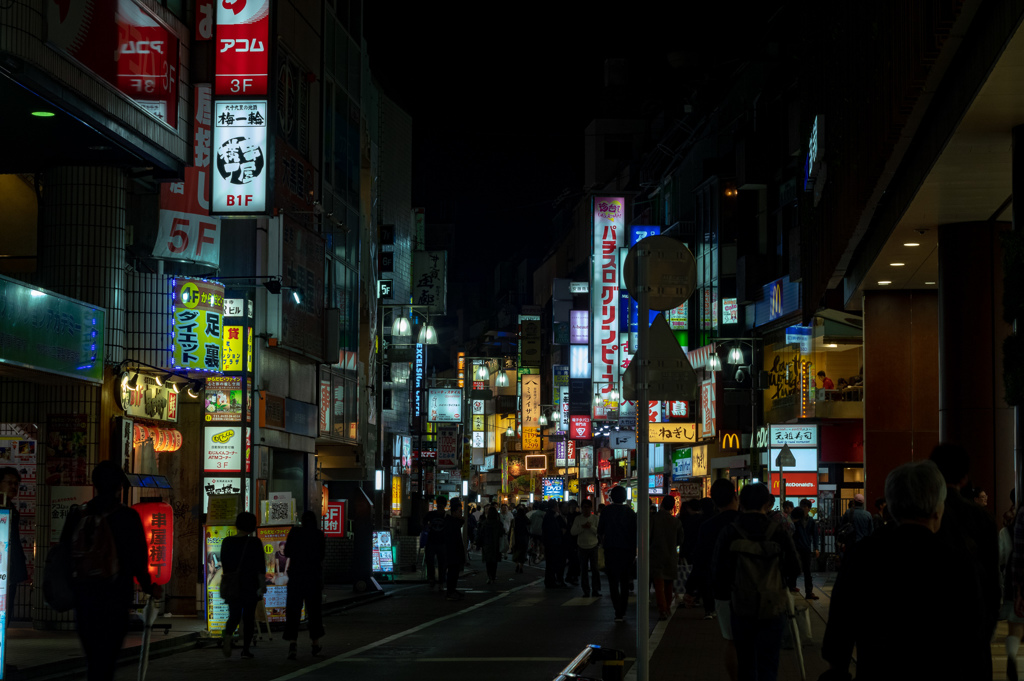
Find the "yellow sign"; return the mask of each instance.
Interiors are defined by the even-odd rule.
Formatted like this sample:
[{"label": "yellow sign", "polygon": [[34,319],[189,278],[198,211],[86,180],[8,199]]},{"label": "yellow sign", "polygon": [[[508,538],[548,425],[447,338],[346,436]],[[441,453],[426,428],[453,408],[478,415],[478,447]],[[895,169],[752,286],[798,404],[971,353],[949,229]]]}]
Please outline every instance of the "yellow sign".
[{"label": "yellow sign", "polygon": [[211,440],[220,444],[227,443],[234,435],[234,430],[226,430],[214,436],[211,436]]},{"label": "yellow sign", "polygon": [[540,431],[539,427],[529,427],[523,426],[522,447],[523,451],[536,451],[540,449]]},{"label": "yellow sign", "polygon": [[391,513],[392,517],[401,517],[402,489],[402,477],[397,475],[392,477],[391,486]]},{"label": "yellow sign", "polygon": [[649,431],[649,443],[683,444],[688,443],[693,443],[697,441],[696,424],[689,423],[677,424],[650,424]]},{"label": "yellow sign", "polygon": [[[226,326],[224,330],[223,347],[221,355],[222,365],[222,372],[242,372],[242,326]],[[248,348],[247,359],[247,371],[251,373],[253,369],[253,330],[249,328],[247,334],[247,344]]]},{"label": "yellow sign", "polygon": [[484,415],[472,415],[472,432],[482,432],[485,430],[484,425]]}]

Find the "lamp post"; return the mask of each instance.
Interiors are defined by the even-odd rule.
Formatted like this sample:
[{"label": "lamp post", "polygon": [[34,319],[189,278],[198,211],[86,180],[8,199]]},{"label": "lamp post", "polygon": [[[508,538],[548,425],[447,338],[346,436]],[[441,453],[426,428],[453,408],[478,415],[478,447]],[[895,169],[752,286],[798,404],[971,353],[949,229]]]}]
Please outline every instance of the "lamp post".
[{"label": "lamp post", "polygon": [[[747,369],[750,382],[751,419],[750,432],[750,454],[752,461],[757,454],[756,449],[757,407],[756,393],[759,389],[755,362],[757,346],[762,343],[762,339],[755,337],[746,338],[738,337],[731,338],[712,338],[713,343],[730,343],[734,344],[729,350],[726,361],[729,365],[737,367],[735,377],[738,382],[743,380],[744,347],[749,348],[750,354],[750,360]],[[723,366],[716,347],[715,351],[710,353],[704,369],[710,372],[722,372]],[[784,483],[780,478],[780,503],[785,500]],[[768,484],[771,488],[770,474]]]}]

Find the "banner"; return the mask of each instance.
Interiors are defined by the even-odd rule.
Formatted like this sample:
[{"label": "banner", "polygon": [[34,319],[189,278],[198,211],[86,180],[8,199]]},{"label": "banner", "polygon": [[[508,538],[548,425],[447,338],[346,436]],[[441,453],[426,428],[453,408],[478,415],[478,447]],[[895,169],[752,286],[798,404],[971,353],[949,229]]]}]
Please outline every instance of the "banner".
[{"label": "banner", "polygon": [[208,630],[211,635],[220,635],[224,630],[229,614],[227,603],[220,597],[220,587],[223,576],[223,569],[221,557],[221,548],[224,538],[235,534],[235,528],[230,526],[204,526],[205,541],[204,546],[206,594],[206,618]]},{"label": "banner", "polygon": [[593,382],[599,398],[594,402],[592,416],[603,420],[607,415],[606,403],[607,395],[614,387],[620,374],[619,359],[619,250],[624,244],[625,218],[624,199],[620,197],[593,197],[592,247],[593,265],[591,278],[592,304],[590,327],[591,367]]},{"label": "banner", "polygon": [[287,569],[289,560],[285,555],[286,540],[292,526],[262,526],[257,531],[257,535],[264,545],[266,572],[265,578],[266,588],[264,599],[268,623],[285,621],[285,609],[287,598],[287,590],[288,578]]},{"label": "banner", "polygon": [[430,388],[428,392],[428,404],[427,421],[433,423],[462,423],[462,390],[457,388],[448,388],[440,389]]},{"label": "banner", "polygon": [[426,306],[429,313],[442,315],[446,314],[446,275],[447,251],[414,251],[413,255],[412,270],[412,304],[419,306]]},{"label": "banner", "polygon": [[218,283],[195,279],[176,279],[172,281],[173,329],[173,367],[177,369],[217,372],[221,370],[222,322],[223,306],[223,286]]},{"label": "banner", "polygon": [[256,214],[265,213],[267,209],[268,175],[266,152],[269,143],[267,122],[268,102],[264,99],[245,101],[214,101],[213,147],[215,154],[215,168],[212,172],[211,213]]}]

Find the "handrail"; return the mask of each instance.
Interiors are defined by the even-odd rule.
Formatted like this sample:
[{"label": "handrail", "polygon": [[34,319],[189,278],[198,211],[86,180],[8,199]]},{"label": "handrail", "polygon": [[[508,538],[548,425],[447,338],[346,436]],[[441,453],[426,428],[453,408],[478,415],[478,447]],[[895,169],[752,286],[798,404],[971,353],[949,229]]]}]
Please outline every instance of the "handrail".
[{"label": "handrail", "polygon": [[598,645],[590,644],[585,648],[555,677],[553,681],[571,681],[575,679],[591,678],[579,676],[581,671],[593,662],[602,662],[602,667],[601,681],[621,681],[623,677],[625,655],[622,651],[610,648],[604,648]]}]

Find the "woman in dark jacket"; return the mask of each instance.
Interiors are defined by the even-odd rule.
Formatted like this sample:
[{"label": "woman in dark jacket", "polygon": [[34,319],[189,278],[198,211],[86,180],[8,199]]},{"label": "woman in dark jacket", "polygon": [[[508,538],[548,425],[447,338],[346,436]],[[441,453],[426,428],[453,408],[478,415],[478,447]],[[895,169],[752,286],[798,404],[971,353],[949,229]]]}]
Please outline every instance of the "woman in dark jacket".
[{"label": "woman in dark jacket", "polygon": [[513,560],[516,564],[515,573],[522,573],[528,556],[530,537],[530,521],[527,515],[527,508],[521,503],[517,508],[513,524]]},{"label": "woman in dark jacket", "polygon": [[265,588],[264,584],[266,570],[263,544],[255,535],[257,520],[253,513],[243,512],[236,517],[236,534],[223,540],[221,551],[223,574],[221,585],[221,597],[226,601],[229,608],[229,615],[223,635],[222,650],[225,657],[230,657],[233,636],[240,620],[242,624],[243,646],[241,658],[254,658],[249,648],[254,634],[255,610]]},{"label": "woman in dark jacket", "polygon": [[496,580],[497,565],[501,555],[500,546],[503,528],[497,509],[492,505],[487,511],[485,517],[478,526],[477,542],[481,549],[482,556],[485,563],[488,578],[486,584],[493,584]]},{"label": "woman in dark jacket", "polygon": [[304,602],[308,620],[313,656],[317,656],[321,651],[320,639],[325,633],[322,620],[323,565],[326,541],[324,532],[319,528],[316,514],[309,509],[302,514],[301,525],[290,530],[285,544],[284,553],[288,560],[288,583],[287,588],[285,640],[290,641],[288,659],[296,659],[298,630]]}]

